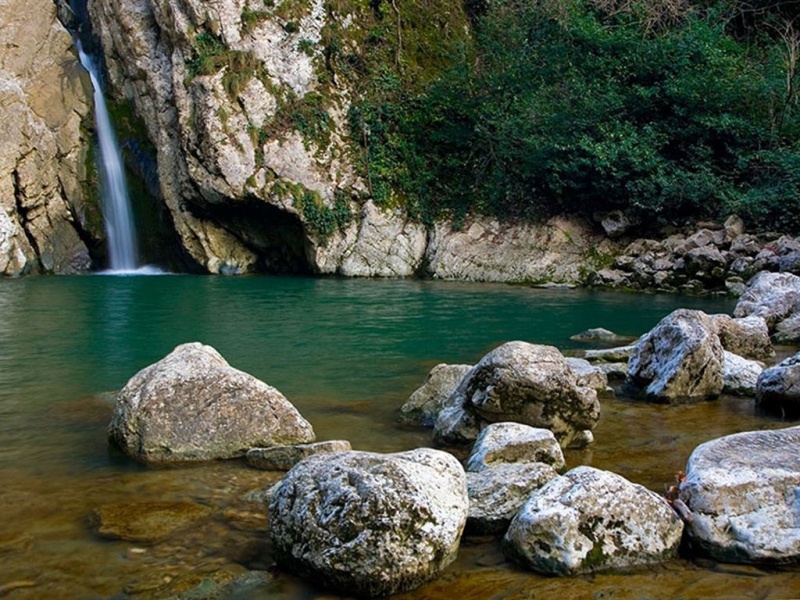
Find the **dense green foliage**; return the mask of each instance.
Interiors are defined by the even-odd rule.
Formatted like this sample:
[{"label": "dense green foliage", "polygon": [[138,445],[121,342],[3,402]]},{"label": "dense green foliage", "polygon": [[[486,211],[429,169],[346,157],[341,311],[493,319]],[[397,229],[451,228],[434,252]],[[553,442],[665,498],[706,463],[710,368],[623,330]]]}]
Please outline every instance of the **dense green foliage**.
[{"label": "dense green foliage", "polygon": [[800,231],[800,114],[796,52],[800,46],[799,3],[703,3],[672,0],[475,0],[466,6],[472,16],[472,40],[454,39],[446,46],[450,63],[422,85],[398,68],[374,68],[351,113],[353,136],[360,146],[361,167],[377,202],[405,204],[422,220],[445,214],[457,219],[474,211],[514,219],[534,219],[564,212],[582,214],[621,208],[654,226],[691,217],[720,217],[736,211],[757,227]]}]

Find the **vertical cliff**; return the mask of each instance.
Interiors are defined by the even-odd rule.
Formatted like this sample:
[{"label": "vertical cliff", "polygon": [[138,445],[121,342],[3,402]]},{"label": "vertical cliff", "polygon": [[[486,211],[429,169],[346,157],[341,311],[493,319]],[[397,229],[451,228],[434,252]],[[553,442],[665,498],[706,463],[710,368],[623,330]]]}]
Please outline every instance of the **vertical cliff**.
[{"label": "vertical cliff", "polygon": [[82,187],[87,178],[85,167],[89,145],[83,124],[91,122],[91,90],[75,55],[71,38],[56,17],[56,5],[50,0],[5,0],[0,6],[0,139],[0,275],[16,275],[31,272],[71,273],[88,269],[91,264],[89,249],[102,234],[102,219],[95,203],[85,195]]}]

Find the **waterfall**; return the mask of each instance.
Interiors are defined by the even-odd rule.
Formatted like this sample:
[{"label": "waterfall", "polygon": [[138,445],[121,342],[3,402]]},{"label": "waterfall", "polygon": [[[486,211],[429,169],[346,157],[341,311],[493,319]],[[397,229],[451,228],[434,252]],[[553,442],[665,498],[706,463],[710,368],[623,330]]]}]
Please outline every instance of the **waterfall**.
[{"label": "waterfall", "polygon": [[97,68],[90,57],[84,52],[80,41],[76,40],[80,61],[90,76],[94,91],[95,118],[100,149],[100,163],[103,188],[102,200],[105,225],[109,249],[109,265],[112,272],[136,271],[139,266],[136,234],[120,152],[103,93]]}]

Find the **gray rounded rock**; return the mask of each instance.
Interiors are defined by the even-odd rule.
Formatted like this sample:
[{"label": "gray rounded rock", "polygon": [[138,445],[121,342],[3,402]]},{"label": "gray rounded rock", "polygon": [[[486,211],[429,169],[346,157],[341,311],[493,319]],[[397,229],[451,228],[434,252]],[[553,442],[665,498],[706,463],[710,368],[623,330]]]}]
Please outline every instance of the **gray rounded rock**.
[{"label": "gray rounded rock", "polygon": [[724,393],[732,395],[749,396],[754,396],[756,393],[758,379],[764,368],[762,364],[756,361],[747,359],[727,351],[725,351],[723,365],[723,389]]},{"label": "gray rounded rock", "polygon": [[665,317],[657,325],[637,342],[629,360],[627,385],[641,391],[648,399],[665,402],[670,402],[688,399],[717,397],[723,389],[722,371],[723,361],[723,349],[711,319],[705,313],[696,310],[678,309]]},{"label": "gray rounded rock", "polygon": [[683,524],[665,500],[653,492],[614,473],[583,466],[574,469],[548,483],[533,493],[511,522],[503,543],[504,552],[513,560],[538,572],[550,575],[566,575],[607,570],[631,569],[663,560],[675,554],[681,539]]},{"label": "gray rounded rock", "polygon": [[356,451],[310,457],[295,466],[272,493],[269,503],[270,532],[276,560],[285,568],[327,587],[351,595],[376,597],[410,590],[433,578],[455,559],[468,510],[465,472],[453,455],[430,449],[418,450],[387,455]]},{"label": "gray rounded rock", "polygon": [[561,352],[554,347],[515,341],[503,344],[486,355],[466,375],[448,401],[448,410],[444,411],[437,420],[434,433],[437,440],[447,443],[452,440],[448,432],[458,431],[460,436],[469,430],[459,427],[454,418],[463,418],[485,423],[511,421],[552,430],[562,447],[568,447],[576,440],[586,440],[580,432],[593,429],[599,417],[600,407],[595,390],[579,384]]},{"label": "gray rounded rock", "polygon": [[718,560],[729,562],[762,563],[795,563],[800,561],[800,529],[798,525],[798,491],[800,487],[800,426],[774,431],[756,431],[734,434],[704,443],[692,452],[686,468],[686,480],[681,485],[680,497],[692,512],[693,518],[687,525],[687,533],[692,541]]},{"label": "gray rounded rock", "polygon": [[740,318],[734,318],[724,314],[710,315],[711,321],[724,349],[745,358],[759,360],[774,358],[775,354],[765,318],[754,315]]},{"label": "gray rounded rock", "polygon": [[278,390],[248,374],[231,367],[214,348],[197,343],[180,345],[165,358],[137,373],[118,394],[109,428],[109,439],[131,457],[146,463],[213,460],[243,456],[249,448],[312,442],[314,438],[313,428]]}]

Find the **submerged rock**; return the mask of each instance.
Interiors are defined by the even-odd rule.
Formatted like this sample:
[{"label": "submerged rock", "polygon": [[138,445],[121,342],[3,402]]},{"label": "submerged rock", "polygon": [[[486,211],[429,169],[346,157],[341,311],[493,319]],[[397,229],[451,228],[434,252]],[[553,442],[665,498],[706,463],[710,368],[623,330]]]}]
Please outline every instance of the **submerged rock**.
[{"label": "submerged rock", "polygon": [[100,536],[113,539],[118,539],[140,543],[155,543],[165,540],[174,534],[210,517],[213,512],[208,507],[188,502],[131,502],[127,501],[102,506],[94,510],[90,518],[91,527]]},{"label": "submerged rock", "polygon": [[354,452],[315,456],[301,462],[291,470],[273,493],[269,502],[270,531],[276,559],[280,565],[323,586],[351,595],[376,597],[410,590],[433,578],[455,559],[467,515],[468,501],[464,470],[451,454],[431,449],[418,449],[394,454]]},{"label": "submerged rock", "polygon": [[693,451],[687,465],[685,482],[681,486],[680,497],[693,513],[693,520],[686,525],[691,540],[718,560],[729,562],[786,563],[800,561],[800,529],[798,525],[798,491],[800,484],[800,426],[774,431],[757,431],[734,434],[704,443]]},{"label": "submerged rock", "polygon": [[607,343],[607,344],[624,342],[636,339],[631,336],[622,336],[604,328],[592,328],[571,336],[570,340],[574,341],[594,343]]},{"label": "submerged rock", "polygon": [[511,522],[503,543],[504,552],[513,560],[538,572],[550,575],[565,575],[615,569],[630,569],[661,561],[675,554],[681,539],[683,524],[665,500],[653,492],[618,475],[583,465],[548,483],[533,493]]},{"label": "submerged rock", "polygon": [[317,454],[343,452],[352,450],[350,442],[345,440],[332,440],[308,444],[282,445],[265,448],[252,448],[248,450],[245,456],[247,463],[252,467],[264,470],[287,471],[304,459]]},{"label": "submerged rock", "polygon": [[411,395],[401,408],[399,418],[402,423],[412,425],[433,426],[439,414],[444,407],[448,398],[471,368],[471,365],[455,364],[456,365],[438,364],[431,370],[422,386],[415,391]]},{"label": "submerged rock", "polygon": [[214,348],[197,343],[180,345],[165,358],[137,373],[118,394],[109,428],[109,439],[130,456],[145,463],[210,460],[243,456],[249,448],[310,442],[315,439],[312,427],[278,390],[248,374],[231,367]]},{"label": "submerged rock", "polygon": [[718,396],[723,387],[722,373],[723,349],[711,318],[701,311],[678,309],[663,319],[636,344],[628,363],[628,386],[641,391],[648,399],[666,402],[688,399],[712,398]]},{"label": "submerged rock", "polygon": [[784,414],[794,417],[800,415],[800,352],[765,370],[759,375],[756,386],[756,404],[767,410]]},{"label": "submerged rock", "polygon": [[600,407],[595,389],[579,384],[562,354],[554,347],[515,341],[504,344],[487,354],[471,369],[448,400],[448,405],[437,420],[434,431],[435,440],[446,443],[462,443],[467,439],[475,439],[482,423],[511,421],[551,430],[564,448],[576,443],[586,444],[586,438],[582,431],[593,429],[599,417]]}]

